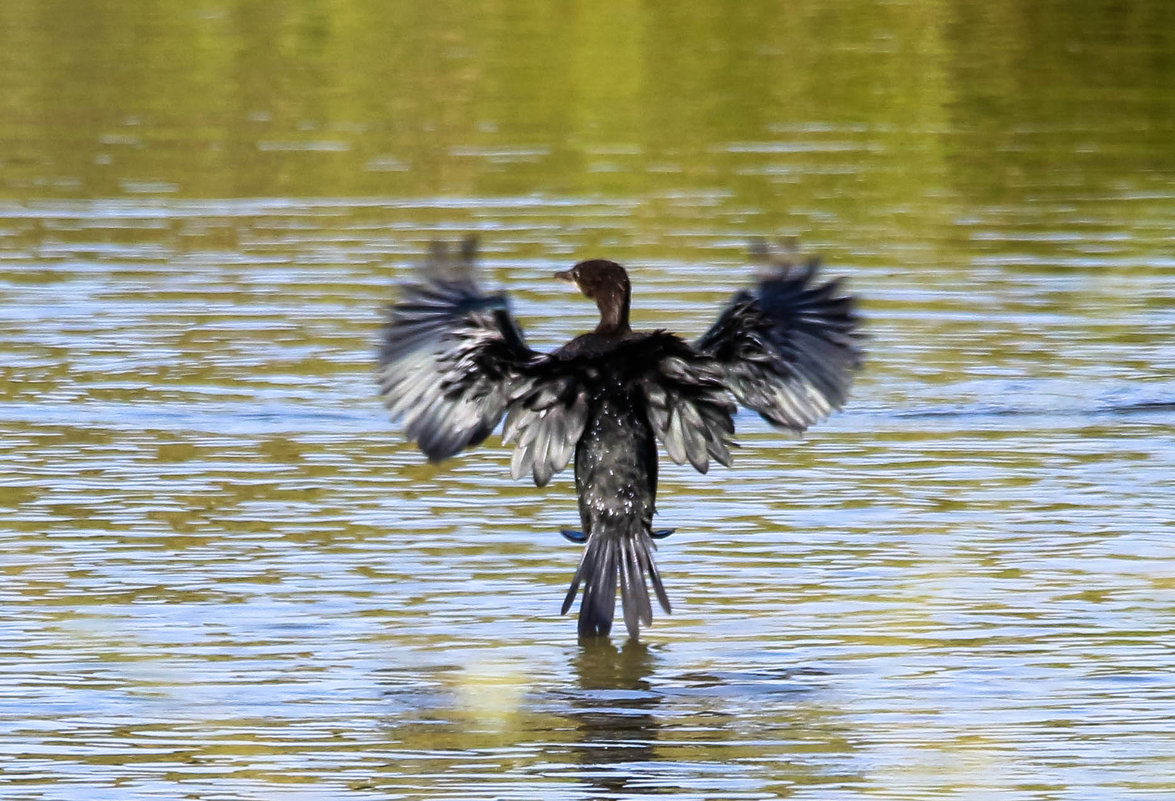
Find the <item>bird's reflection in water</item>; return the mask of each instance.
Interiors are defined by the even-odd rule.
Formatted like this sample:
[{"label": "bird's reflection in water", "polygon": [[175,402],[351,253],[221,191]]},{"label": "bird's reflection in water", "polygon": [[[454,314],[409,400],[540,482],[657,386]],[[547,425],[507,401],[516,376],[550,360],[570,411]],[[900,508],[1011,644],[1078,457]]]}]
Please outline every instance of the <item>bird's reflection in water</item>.
[{"label": "bird's reflection in water", "polygon": [[577,758],[584,767],[589,769],[589,780],[601,791],[611,793],[637,790],[631,785],[634,775],[629,766],[653,761],[659,725],[654,710],[664,697],[652,689],[650,678],[656,668],[657,658],[645,643],[629,639],[620,650],[608,639],[583,639],[572,661],[572,666],[580,691],[572,694],[568,714],[576,722],[580,736]]}]

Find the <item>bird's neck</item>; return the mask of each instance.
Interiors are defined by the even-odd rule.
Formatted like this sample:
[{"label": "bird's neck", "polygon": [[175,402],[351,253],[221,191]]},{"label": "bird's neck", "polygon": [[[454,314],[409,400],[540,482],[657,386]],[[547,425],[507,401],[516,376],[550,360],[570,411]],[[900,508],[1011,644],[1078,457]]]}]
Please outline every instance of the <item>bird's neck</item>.
[{"label": "bird's neck", "polygon": [[619,336],[632,332],[629,322],[630,300],[630,293],[618,291],[599,296],[597,302],[601,317],[600,321],[596,329],[596,333],[611,336]]}]

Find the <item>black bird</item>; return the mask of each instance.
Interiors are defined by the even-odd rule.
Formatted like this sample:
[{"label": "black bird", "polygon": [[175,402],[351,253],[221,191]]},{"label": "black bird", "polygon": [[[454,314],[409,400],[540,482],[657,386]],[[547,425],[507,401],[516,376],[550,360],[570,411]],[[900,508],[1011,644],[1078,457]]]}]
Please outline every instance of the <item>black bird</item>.
[{"label": "black bird", "polygon": [[554,277],[570,282],[599,306],[600,324],[550,354],[530,349],[510,312],[506,295],[484,293],[472,275],[477,241],[469,237],[455,256],[445,245],[436,245],[422,281],[407,287],[389,309],[381,344],[378,379],[386,405],[431,462],[441,461],[485,440],[505,416],[502,441],[516,443],[510,470],[515,480],[530,471],[541,488],[574,457],[582,531],[563,530],[568,539],[587,543],[561,610],[566,613],[583,585],[578,627],[580,636],[606,636],[611,630],[618,581],[626,625],[631,638],[653,619],[646,573],[663,610],[671,610],[653,555],[654,539],[672,532],[652,529],[657,483],[657,439],[673,461],[707,472],[711,459],[729,467],[737,403],[755,411],[777,428],[799,433],[842,405],[862,357],[853,298],[840,293],[839,281],[815,282],[819,260],[798,261],[791,252],[771,255],[763,244],[752,249],[765,266],[755,286],[733,295],[709,330],[692,343],[664,330],[632,331],[629,320],[631,290],[627,272],[617,263],[602,259],[583,261]]}]

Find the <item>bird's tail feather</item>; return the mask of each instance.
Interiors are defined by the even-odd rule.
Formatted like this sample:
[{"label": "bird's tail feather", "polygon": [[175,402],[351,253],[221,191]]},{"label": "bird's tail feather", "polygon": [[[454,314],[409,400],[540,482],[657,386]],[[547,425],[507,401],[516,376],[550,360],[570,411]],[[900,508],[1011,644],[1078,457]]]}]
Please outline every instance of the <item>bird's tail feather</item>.
[{"label": "bird's tail feather", "polygon": [[652,620],[651,600],[644,577],[648,575],[659,603],[666,613],[670,613],[670,605],[654,560],[653,532],[644,524],[639,522],[620,531],[599,530],[588,537],[586,547],[563,604],[562,612],[566,613],[574,601],[581,583],[584,591],[577,623],[580,637],[605,636],[610,633],[615,610],[616,590],[619,583],[626,627],[630,636],[637,639],[640,624],[649,625]]}]

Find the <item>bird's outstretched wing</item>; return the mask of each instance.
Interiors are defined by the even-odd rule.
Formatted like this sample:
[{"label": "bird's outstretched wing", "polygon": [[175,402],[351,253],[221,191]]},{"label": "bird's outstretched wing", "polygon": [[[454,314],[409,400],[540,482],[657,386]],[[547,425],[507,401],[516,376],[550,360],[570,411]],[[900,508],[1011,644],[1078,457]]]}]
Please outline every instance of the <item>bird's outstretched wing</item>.
[{"label": "bird's outstretched wing", "polygon": [[477,241],[468,237],[455,255],[445,244],[435,244],[420,281],[403,289],[399,300],[388,307],[379,354],[378,383],[393,420],[402,418],[406,436],[415,441],[430,461],[441,461],[485,440],[509,410],[504,440],[517,439],[511,474],[517,479],[530,470],[540,487],[568,464],[587,419],[587,398],[583,382],[558,361],[530,349],[510,311],[507,295],[484,293],[472,275]]},{"label": "bird's outstretched wing", "polygon": [[839,279],[822,283],[815,281],[820,262],[815,257],[800,262],[789,252],[772,254],[759,242],[751,250],[766,263],[757,286],[737,293],[721,312],[713,326],[693,344],[699,351],[712,357],[721,367],[724,382],[742,406],[752,409],[775,426],[799,433],[844,404],[854,375],[863,360],[853,297],[842,294]]},{"label": "bird's outstretched wing", "polygon": [[394,419],[402,418],[407,438],[415,440],[430,461],[440,461],[481,442],[496,428],[513,396],[525,382],[524,367],[539,355],[526,346],[521,330],[510,313],[507,295],[484,293],[474,279],[472,270],[477,241],[470,237],[463,242],[459,254],[452,254],[446,244],[434,243],[432,256],[422,269],[422,280],[404,288],[398,301],[388,307],[379,352],[378,380],[382,396]]}]

